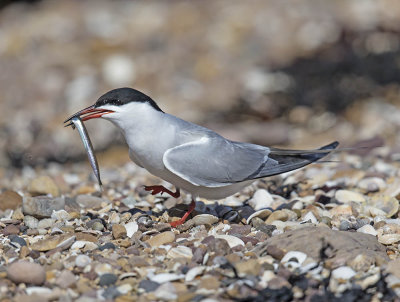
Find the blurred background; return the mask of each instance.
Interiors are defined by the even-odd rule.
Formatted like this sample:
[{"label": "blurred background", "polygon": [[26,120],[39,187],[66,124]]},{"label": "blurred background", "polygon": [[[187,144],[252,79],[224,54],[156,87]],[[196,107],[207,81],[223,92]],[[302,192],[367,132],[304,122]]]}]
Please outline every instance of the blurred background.
[{"label": "blurred background", "polygon": [[[232,139],[268,145],[313,148],[339,139],[343,146],[366,145],[384,145],[379,154],[399,161],[400,138],[400,1],[357,1],[340,0],[330,1],[205,0],[201,1],[53,1],[0,1],[0,167],[44,166],[51,162],[69,163],[87,159],[77,132],[62,127],[64,119],[71,114],[94,103],[100,95],[114,88],[128,86],[142,91],[152,97],[164,111],[211,128]],[[128,161],[128,154],[122,138],[111,124],[102,120],[94,120],[86,124],[102,165]]]}]

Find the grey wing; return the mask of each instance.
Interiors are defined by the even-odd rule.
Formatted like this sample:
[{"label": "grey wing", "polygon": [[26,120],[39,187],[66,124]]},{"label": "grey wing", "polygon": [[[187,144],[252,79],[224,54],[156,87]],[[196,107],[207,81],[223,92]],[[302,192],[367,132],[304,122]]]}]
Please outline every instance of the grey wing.
[{"label": "grey wing", "polygon": [[[166,168],[175,174],[195,185],[199,186],[214,187],[220,187],[243,181],[275,175],[297,169],[316,161],[325,156],[332,150],[336,148],[338,144],[337,142],[332,143],[317,150],[305,151],[299,154],[297,151],[292,154],[288,154],[288,150],[271,149],[266,147],[252,144],[233,142],[220,137],[204,137],[197,141],[191,142],[172,148],[166,151],[163,157],[163,161]],[[321,150],[328,150],[325,152],[321,152]]]},{"label": "grey wing", "polygon": [[197,186],[220,187],[243,181],[250,179],[253,174],[257,174],[261,166],[272,166],[278,163],[268,157],[269,148],[250,144],[232,142],[221,137],[204,137],[196,141],[187,143],[170,149],[166,151],[163,157],[163,161],[166,168],[175,174]]}]

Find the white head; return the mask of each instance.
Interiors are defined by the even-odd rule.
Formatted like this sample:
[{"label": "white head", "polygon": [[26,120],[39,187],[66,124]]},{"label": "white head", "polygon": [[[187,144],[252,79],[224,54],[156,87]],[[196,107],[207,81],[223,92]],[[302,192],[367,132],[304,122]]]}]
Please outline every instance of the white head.
[{"label": "white head", "polygon": [[72,117],[80,116],[83,122],[95,118],[103,118],[109,120],[121,128],[125,128],[133,120],[140,120],[152,113],[163,113],[163,112],[154,101],[148,96],[137,90],[130,88],[119,88],[110,91],[101,96],[96,102],[95,104],[78,112],[70,117],[65,122],[70,121]]}]

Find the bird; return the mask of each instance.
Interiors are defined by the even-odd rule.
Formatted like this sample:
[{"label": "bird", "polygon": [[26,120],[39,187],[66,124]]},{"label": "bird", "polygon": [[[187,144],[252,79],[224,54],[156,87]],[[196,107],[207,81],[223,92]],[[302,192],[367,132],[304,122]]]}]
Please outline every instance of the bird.
[{"label": "bird", "polygon": [[154,195],[160,193],[166,193],[176,198],[180,196],[181,189],[191,195],[191,202],[188,210],[181,219],[170,223],[173,228],[184,223],[195,207],[195,200],[200,197],[212,200],[222,199],[238,192],[258,179],[280,174],[301,168],[319,160],[335,150],[340,143],[336,141],[317,149],[307,150],[297,150],[281,149],[243,142],[232,141],[205,127],[189,122],[163,111],[151,97],[133,88],[124,87],[111,90],[103,95],[92,105],[70,116],[64,123],[70,122],[74,117],[78,117],[85,121],[97,118],[101,118],[109,121],[121,130],[129,149],[129,156],[132,161],[152,174],[175,186],[175,193],[161,185],[151,186],[145,186],[145,190]]}]

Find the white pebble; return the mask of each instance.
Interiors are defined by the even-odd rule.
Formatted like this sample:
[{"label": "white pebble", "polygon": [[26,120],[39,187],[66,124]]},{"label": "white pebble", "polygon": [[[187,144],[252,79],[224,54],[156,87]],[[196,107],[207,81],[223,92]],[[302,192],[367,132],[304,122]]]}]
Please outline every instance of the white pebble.
[{"label": "white pebble", "polygon": [[318,221],[315,216],[310,210],[305,216],[304,215],[303,221],[308,222],[306,221],[311,221],[311,223],[317,223]]},{"label": "white pebble", "polygon": [[335,198],[340,202],[344,203],[348,203],[353,201],[356,202],[363,203],[366,201],[364,196],[362,194],[355,192],[347,190],[338,190],[335,194]]},{"label": "white pebble", "polygon": [[375,236],[377,235],[377,231],[374,228],[374,227],[368,224],[367,224],[363,226],[358,229],[357,228],[357,232],[359,232],[369,234]]},{"label": "white pebble", "polygon": [[256,211],[266,208],[271,206],[273,202],[273,198],[271,194],[266,190],[264,189],[258,189],[254,194],[252,198],[249,202],[249,205]]},{"label": "white pebble", "polygon": [[51,215],[51,218],[54,219],[58,221],[68,221],[70,219],[70,215],[67,211],[63,210],[58,210],[60,211],[53,211]]},{"label": "white pebble", "polygon": [[240,245],[244,246],[245,245],[243,241],[239,238],[231,235],[215,235],[215,238],[223,239],[227,241],[230,248],[232,248],[236,246]]},{"label": "white pebble", "polygon": [[138,230],[138,225],[136,221],[134,222],[130,222],[124,225],[125,228],[127,232],[127,237],[132,238],[132,237]]},{"label": "white pebble", "polygon": [[160,284],[172,281],[174,281],[182,279],[186,276],[182,274],[168,273],[160,273],[160,274],[149,276],[149,279],[154,282],[160,283]]},{"label": "white pebble", "polygon": [[342,266],[332,271],[332,276],[334,279],[341,280],[348,280],[355,276],[356,274],[356,272],[351,268],[347,266]]},{"label": "white pebble", "polygon": [[131,58],[125,55],[112,55],[105,60],[102,67],[102,74],[105,80],[109,85],[114,86],[120,86],[131,85],[135,79],[136,75],[136,71],[134,62]]},{"label": "white pebble", "polygon": [[75,265],[79,267],[84,267],[90,264],[91,262],[91,261],[90,257],[89,257],[85,255],[78,255],[75,260]]},{"label": "white pebble", "polygon": [[199,266],[198,266],[191,268],[186,274],[185,280],[186,282],[190,282],[194,280],[196,276],[202,275],[206,267]]}]

